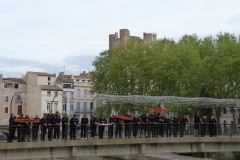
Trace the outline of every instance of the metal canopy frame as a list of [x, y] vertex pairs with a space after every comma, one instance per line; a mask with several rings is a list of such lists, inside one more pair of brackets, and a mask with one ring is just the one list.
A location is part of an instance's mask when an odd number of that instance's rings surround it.
[[229, 107], [240, 108], [240, 100], [238, 99], [219, 99], [202, 97], [190, 98], [183, 97], [169, 96], [153, 96], [133, 95], [111, 95], [99, 94], [93, 99], [96, 99], [98, 103], [104, 104], [108, 103], [115, 104], [123, 104], [144, 105], [158, 105], [160, 104], [164, 106], [181, 107], [189, 107], [189, 106], [206, 108], [221, 107]]

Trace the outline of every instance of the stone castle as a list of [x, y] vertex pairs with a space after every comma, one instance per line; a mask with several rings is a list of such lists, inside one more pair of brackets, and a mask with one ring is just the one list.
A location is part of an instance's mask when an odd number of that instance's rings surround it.
[[[120, 36], [118, 39], [118, 32], [115, 32], [115, 34], [110, 34], [109, 37], [109, 49], [115, 48], [120, 44], [122, 44], [126, 42], [127, 40], [132, 39], [140, 40], [142, 38], [134, 36], [130, 36], [130, 31], [127, 29], [120, 29]], [[143, 40], [147, 42], [153, 42], [157, 40], [157, 34], [153, 33], [145, 33], [144, 31], [143, 36]]]

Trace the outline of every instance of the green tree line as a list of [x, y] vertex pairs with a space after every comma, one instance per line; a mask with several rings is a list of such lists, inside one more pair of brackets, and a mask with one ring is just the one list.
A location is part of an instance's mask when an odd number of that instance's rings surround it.
[[[196, 97], [225, 98], [239, 98], [239, 89], [240, 77], [239, 73], [240, 69], [240, 39], [233, 34], [227, 33], [220, 33], [215, 37], [209, 37], [201, 38], [196, 35], [184, 35], [177, 41], [171, 39], [165, 38], [149, 44], [141, 40], [135, 41], [130, 40], [125, 44], [113, 49], [107, 50], [100, 53], [93, 62], [94, 70], [91, 72], [94, 92], [100, 94], [123, 95], [137, 95], [160, 96]], [[116, 110], [124, 111], [129, 110], [137, 110], [141, 111], [153, 106], [144, 105], [146, 106], [118, 105], [114, 105], [110, 106], [107, 104], [99, 110], [103, 113], [110, 114], [112, 106]], [[216, 105], [215, 110], [220, 113], [222, 108]], [[189, 112], [189, 108], [184, 108], [184, 112]], [[195, 113], [195, 110], [190, 107], [190, 111]]]

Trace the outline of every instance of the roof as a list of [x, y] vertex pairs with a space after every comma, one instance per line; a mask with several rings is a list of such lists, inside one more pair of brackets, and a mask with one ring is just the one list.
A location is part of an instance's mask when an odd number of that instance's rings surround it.
[[70, 83], [73, 83], [73, 79], [71, 79], [71, 75], [58, 75], [57, 80], [56, 78], [56, 82]]
[[74, 76], [74, 78], [85, 78], [90, 79], [91, 77], [91, 73], [90, 72], [86, 73], [84, 72], [82, 73], [78, 76]]
[[3, 78], [2, 81], [5, 82], [3, 81], [15, 82], [23, 84], [27, 84], [23, 79], [19, 78]]
[[57, 91], [61, 91], [63, 90], [55, 85], [41, 85], [41, 89], [44, 90]]
[[36, 75], [39, 76], [45, 76], [56, 77], [56, 74], [50, 74], [46, 72], [33, 72], [29, 71], [28, 73], [38, 74]]

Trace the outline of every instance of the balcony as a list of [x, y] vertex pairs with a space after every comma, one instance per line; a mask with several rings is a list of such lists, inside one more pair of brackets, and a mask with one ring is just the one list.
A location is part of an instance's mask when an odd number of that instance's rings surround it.
[[69, 115], [73, 115], [74, 113], [74, 111], [70, 111], [69, 114]]
[[62, 103], [65, 103], [65, 100], [67, 104], [68, 98], [64, 98], [63, 96], [62, 101]]
[[76, 97], [75, 95], [76, 99], [92, 99], [96, 96], [94, 95], [79, 95], [81, 96], [76, 95]]
[[70, 103], [74, 103], [75, 99], [76, 98], [70, 98], [69, 101]]
[[[91, 109], [86, 109], [80, 108], [82, 109], [78, 108], [74, 108], [74, 112], [77, 113], [91, 113]], [[92, 111], [94, 114], [94, 109]]]
[[82, 86], [87, 86], [91, 87], [92, 85], [92, 83], [90, 82], [74, 82], [74, 86], [79, 86], [77, 87]]
[[74, 88], [63, 88], [63, 92], [74, 92]]

